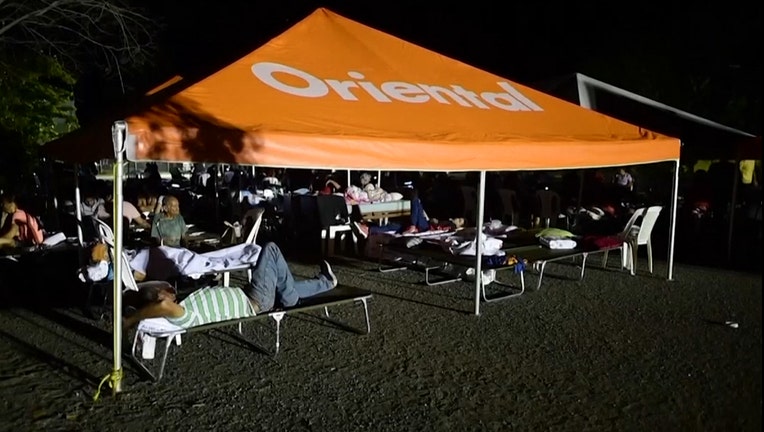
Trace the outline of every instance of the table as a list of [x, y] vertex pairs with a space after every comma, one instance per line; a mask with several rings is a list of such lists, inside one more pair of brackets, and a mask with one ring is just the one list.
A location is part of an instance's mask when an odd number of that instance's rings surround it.
[[407, 216], [411, 214], [411, 200], [399, 200], [394, 201], [369, 203], [353, 204], [348, 204], [348, 211], [351, 215], [356, 208], [357, 208], [363, 220], [385, 220], [394, 217]]

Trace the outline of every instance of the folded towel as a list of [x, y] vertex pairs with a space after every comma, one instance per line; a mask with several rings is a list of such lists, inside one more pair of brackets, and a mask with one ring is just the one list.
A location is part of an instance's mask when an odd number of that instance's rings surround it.
[[160, 337], [175, 334], [185, 333], [185, 329], [174, 324], [164, 318], [149, 318], [141, 321], [138, 325], [138, 331], [151, 334], [151, 335]]
[[551, 249], [574, 249], [577, 245], [576, 241], [571, 239], [558, 239], [545, 237], [541, 237], [539, 240], [542, 245], [546, 246]]
[[64, 233], [60, 232], [57, 233], [52, 235], [48, 237], [43, 240], [42, 244], [46, 246], [53, 246], [62, 242], [66, 241], [66, 237]]

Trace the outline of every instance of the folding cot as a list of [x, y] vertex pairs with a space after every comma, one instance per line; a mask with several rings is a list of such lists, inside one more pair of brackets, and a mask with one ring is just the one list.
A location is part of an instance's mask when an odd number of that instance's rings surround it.
[[[174, 341], [180, 347], [182, 334], [200, 333], [224, 327], [237, 326], [240, 338], [244, 338], [243, 329], [243, 324], [269, 318], [275, 322], [275, 348], [273, 355], [278, 354], [280, 347], [281, 323], [286, 315], [298, 313], [304, 313], [323, 308], [325, 314], [322, 319], [361, 334], [368, 334], [370, 330], [370, 320], [368, 308], [368, 301], [372, 295], [369, 291], [353, 287], [339, 286], [333, 289], [311, 297], [301, 299], [297, 306], [273, 310], [242, 319], [229, 320], [186, 329], [179, 328], [163, 318], [155, 318], [143, 320], [137, 327], [132, 346], [131, 355], [136, 364], [156, 382], [160, 381], [163, 375], [166, 364], [169, 349]], [[356, 329], [330, 317], [329, 307], [350, 303], [360, 303], [363, 307], [365, 319], [365, 330]], [[153, 359], [154, 348], [158, 340], [163, 341], [164, 345], [158, 365], [154, 366], [153, 371], [148, 360]], [[245, 343], [257, 351], [265, 351], [252, 341], [244, 339]], [[139, 357], [139, 351], [144, 354]]]
[[[444, 284], [463, 280], [466, 275], [466, 270], [475, 266], [476, 257], [472, 256], [452, 254], [435, 245], [425, 242], [410, 248], [404, 245], [392, 243], [388, 244], [380, 244], [378, 270], [382, 273], [409, 269], [413, 266], [425, 270], [425, 283], [430, 286]], [[511, 290], [490, 296], [486, 294], [485, 284], [481, 284], [481, 295], [484, 302], [491, 302], [516, 297], [523, 294], [525, 290], [524, 267], [521, 263], [515, 264], [493, 264], [488, 257], [483, 257], [484, 261], [482, 266], [483, 270], [493, 270], [497, 272], [511, 270], [518, 275], [520, 282], [519, 287], [498, 281], [492, 282]], [[413, 257], [410, 261], [399, 259], [395, 260], [395, 265], [388, 267], [383, 267], [383, 258], [385, 250], [394, 252], [398, 257], [405, 256]], [[450, 267], [459, 270], [454, 274], [449, 274], [445, 271]], [[442, 278], [435, 280], [430, 278], [436, 273]]]

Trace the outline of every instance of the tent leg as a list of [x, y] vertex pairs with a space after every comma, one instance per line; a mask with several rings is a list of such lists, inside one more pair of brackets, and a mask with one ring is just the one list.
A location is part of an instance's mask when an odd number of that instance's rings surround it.
[[474, 312], [475, 315], [480, 315], [480, 303], [482, 288], [482, 238], [481, 238], [483, 226], [485, 195], [486, 171], [480, 171], [480, 180], [478, 192], [478, 196], [476, 226], [476, 254], [475, 277], [475, 289]]
[[675, 239], [678, 193], [679, 183], [680, 161], [678, 158], [675, 162], [673, 181], [673, 189], [671, 202], [670, 215], [669, 240], [668, 245], [668, 271], [667, 280], [673, 280]]
[[[125, 122], [119, 121], [113, 125], [112, 130], [115, 152], [113, 208], [113, 217], [115, 257], [121, 257], [123, 252], [123, 193], [123, 170], [124, 144], [126, 136], [127, 126]], [[122, 278], [118, 275], [122, 275], [122, 259], [114, 259], [113, 296], [113, 366], [111, 386], [114, 394], [121, 392], [122, 360]]]
[[75, 215], [77, 222], [77, 233], [78, 241], [80, 246], [84, 246], [84, 241], [82, 227], [82, 206], [81, 193], [79, 179], [79, 172], [80, 168], [79, 164], [74, 164], [74, 182], [75, 188], [74, 192], [75, 210]]

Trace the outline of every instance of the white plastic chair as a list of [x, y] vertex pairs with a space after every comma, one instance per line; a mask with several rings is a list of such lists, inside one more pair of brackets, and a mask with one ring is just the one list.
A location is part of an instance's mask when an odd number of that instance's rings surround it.
[[[139, 287], [138, 283], [135, 280], [127, 257], [124, 251], [122, 251], [122, 257], [121, 277], [123, 285], [123, 291], [131, 290], [138, 291]], [[107, 245], [112, 261], [114, 260], [114, 235], [110, 226], [103, 221], [96, 218], [95, 222], [98, 229], [100, 240]]]
[[[646, 208], [640, 208], [635, 210], [628, 222], [626, 224], [624, 228], [618, 236], [623, 242], [623, 243], [620, 249], [621, 255], [621, 270], [629, 265], [629, 251], [627, 241], [638, 219], [644, 215]], [[603, 269], [607, 266], [609, 251], [605, 250], [603, 254]]]
[[631, 276], [635, 274], [636, 268], [637, 254], [639, 246], [646, 246], [648, 257], [648, 269], [651, 274], [653, 273], [653, 263], [651, 241], [651, 234], [663, 206], [651, 206], [645, 210], [639, 225], [633, 225], [629, 231], [625, 240], [624, 247], [624, 256], [629, 251]]

